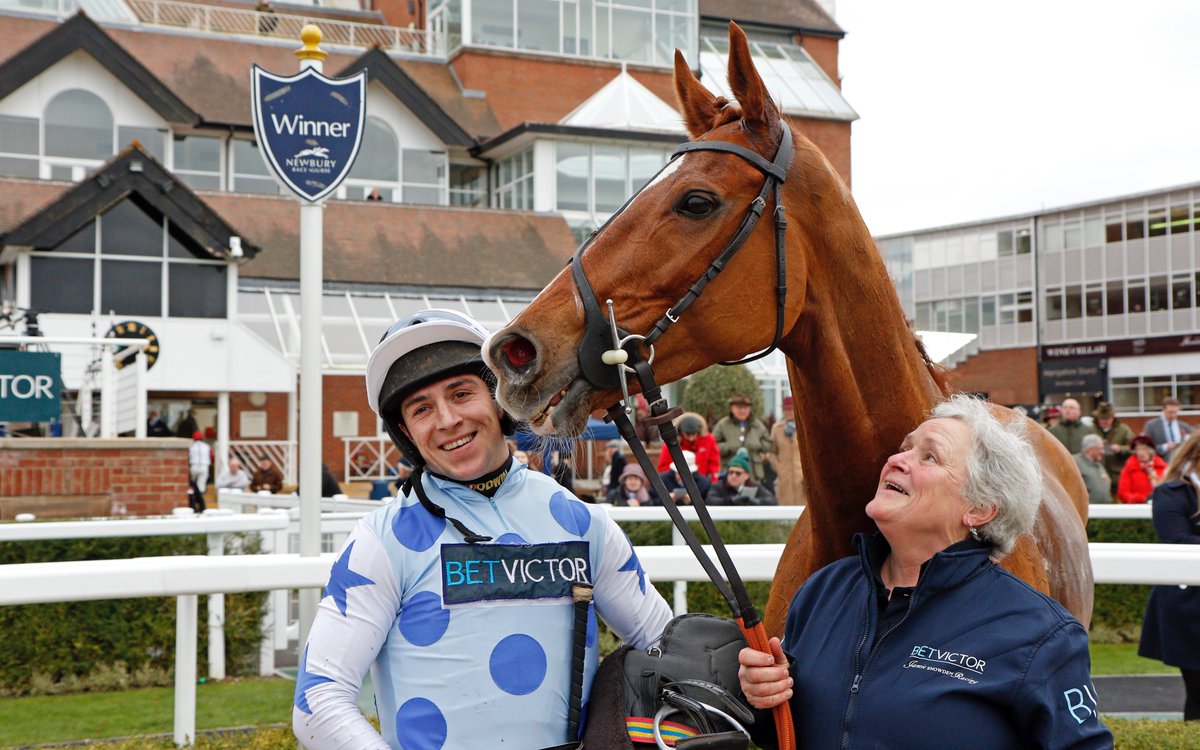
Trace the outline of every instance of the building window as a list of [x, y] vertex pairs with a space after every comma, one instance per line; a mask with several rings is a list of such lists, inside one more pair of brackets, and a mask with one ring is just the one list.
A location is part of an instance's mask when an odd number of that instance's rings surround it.
[[445, 152], [413, 149], [402, 149], [402, 199], [404, 203], [435, 205], [444, 204], [443, 192], [446, 181], [447, 159]]
[[234, 192], [276, 195], [280, 194], [280, 188], [265, 161], [256, 142], [252, 140], [232, 139], [231, 143], [232, 161], [231, 167], [232, 177], [232, 188]]
[[35, 118], [0, 116], [0, 174], [9, 176], [35, 178], [39, 177], [39, 121]]
[[1082, 317], [1082, 294], [1080, 285], [1070, 285], [1065, 288], [1064, 317], [1068, 319], [1076, 319]]
[[1113, 377], [1111, 381], [1112, 402], [1119, 411], [1146, 414], [1154, 413], [1159, 410], [1164, 399], [1171, 397], [1178, 398], [1184, 410], [1194, 411], [1200, 409], [1200, 373], [1184, 373], [1172, 375], [1154, 375]]
[[221, 175], [221, 139], [216, 137], [193, 135], [175, 136], [173, 143], [174, 174], [183, 182], [196, 189], [220, 190], [222, 184]]
[[416, 149], [402, 149], [400, 141], [392, 126], [381, 118], [368, 116], [362, 146], [343, 188], [339, 189], [339, 196], [352, 200], [371, 200], [438, 205], [445, 204], [443, 193], [446, 185], [447, 159], [445, 152]]
[[463, 206], [484, 206], [486, 197], [486, 173], [484, 167], [476, 165], [468, 165], [450, 164], [449, 197], [450, 205]]
[[[88, 314], [92, 312], [94, 293], [94, 259], [35, 254], [31, 259], [30, 271], [31, 275], [31, 307], [39, 311]], [[94, 244], [95, 228], [93, 223], [79, 233], [92, 237]]]
[[135, 141], [139, 143], [144, 151], [152, 156], [161, 164], [167, 164], [166, 152], [167, 140], [169, 134], [167, 130], [158, 128], [119, 125], [118, 130], [118, 150], [122, 150], [129, 146]]
[[1138, 280], [1130, 280], [1127, 284], [1127, 309], [1129, 313], [1141, 313], [1146, 311], [1146, 290], [1144, 280], [1136, 279]]
[[496, 204], [500, 209], [533, 210], [533, 150], [531, 148], [499, 161], [494, 167], [496, 175], [495, 186]]
[[1049, 321], [1059, 320], [1063, 318], [1063, 308], [1062, 289], [1056, 288], [1047, 289], [1044, 302], [1045, 310], [1045, 318]]
[[1119, 281], [1108, 281], [1106, 287], [1106, 304], [1108, 315], [1122, 315], [1125, 310], [1124, 300], [1125, 299], [1123, 282]]
[[1086, 316], [1090, 318], [1097, 317], [1101, 317], [1104, 313], [1104, 294], [1103, 289], [1099, 285], [1089, 284], [1085, 290], [1084, 303], [1084, 311]]
[[[675, 47], [684, 50], [694, 59], [698, 30], [696, 1], [692, 0], [460, 0], [470, 8], [472, 44], [562, 54], [670, 65]], [[459, 42], [460, 2], [432, 3], [431, 27], [445, 26], [443, 33], [449, 34], [451, 50]]]
[[100, 97], [88, 91], [74, 89], [59, 93], [47, 104], [44, 114], [45, 142], [45, 152], [48, 157], [60, 157], [100, 161], [109, 159], [114, 153], [114, 122], [110, 109]]
[[556, 208], [564, 213], [580, 241], [622, 206], [628, 198], [642, 188], [662, 167], [668, 157], [668, 151], [658, 148], [615, 146], [562, 141], [556, 143]]
[[1140, 377], [1113, 377], [1112, 382], [1112, 391], [1111, 395], [1114, 407], [1120, 411], [1141, 412], [1140, 395]]
[[52, 250], [32, 252], [30, 286], [32, 307], [46, 312], [87, 314], [92, 313], [159, 317], [166, 313], [176, 317], [223, 318], [226, 313], [226, 264], [222, 261], [202, 260], [186, 246], [192, 241], [181, 236], [177, 229], [152, 207], [144, 206], [136, 197], [122, 201]]

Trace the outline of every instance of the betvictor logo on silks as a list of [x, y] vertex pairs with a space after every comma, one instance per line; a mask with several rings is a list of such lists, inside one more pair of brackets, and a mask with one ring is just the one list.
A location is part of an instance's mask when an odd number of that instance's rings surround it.
[[986, 665], [986, 661], [970, 654], [926, 645], [917, 645], [912, 648], [908, 661], [904, 666], [905, 669], [918, 669], [946, 675], [974, 685], [979, 681], [974, 677], [983, 675]]
[[361, 145], [365, 112], [366, 71], [344, 79], [327, 78], [310, 67], [290, 77], [279, 76], [254, 66], [252, 73], [254, 125], [261, 151], [267, 164], [285, 186], [306, 200], [316, 202], [333, 192], [349, 172]]
[[441, 549], [441, 569], [443, 600], [447, 605], [488, 600], [539, 599], [570, 597], [573, 583], [590, 583], [589, 543], [580, 541], [526, 545], [496, 544], [469, 544], [443, 545]]

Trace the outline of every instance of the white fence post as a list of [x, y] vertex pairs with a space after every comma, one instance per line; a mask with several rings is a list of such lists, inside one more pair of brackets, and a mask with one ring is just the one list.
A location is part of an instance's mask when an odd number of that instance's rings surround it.
[[177, 596], [177, 605], [175, 679], [174, 706], [174, 743], [179, 747], [192, 745], [195, 739], [196, 689], [196, 677], [198, 598], [195, 594]]
[[[226, 664], [224, 623], [225, 619], [225, 599], [222, 593], [208, 595], [208, 678], [214, 680], [224, 680], [226, 676]], [[223, 533], [207, 534], [208, 556], [223, 556]]]
[[[686, 614], [688, 610], [687, 593], [689, 584], [685, 581], [675, 581], [673, 585], [673, 609], [676, 616]], [[684, 545], [684, 541], [679, 529], [672, 524], [672, 546]]]

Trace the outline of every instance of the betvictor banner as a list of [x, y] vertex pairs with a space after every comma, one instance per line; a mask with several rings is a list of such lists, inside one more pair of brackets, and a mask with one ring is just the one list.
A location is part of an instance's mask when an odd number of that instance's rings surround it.
[[288, 77], [273, 74], [255, 65], [252, 70], [252, 102], [256, 137], [267, 163], [283, 184], [307, 201], [316, 202], [333, 192], [349, 172], [361, 145], [365, 115], [366, 70], [344, 79], [331, 79], [310, 68]]
[[57, 353], [0, 350], [0, 421], [44, 422], [59, 418], [61, 414], [61, 356]]

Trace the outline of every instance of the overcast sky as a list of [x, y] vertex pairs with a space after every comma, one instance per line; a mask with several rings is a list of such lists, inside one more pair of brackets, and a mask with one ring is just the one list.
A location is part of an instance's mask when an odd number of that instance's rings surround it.
[[861, 118], [852, 125], [852, 188], [869, 229], [877, 235], [996, 217], [1200, 181], [1200, 0], [1006, 0], [836, 0], [836, 18], [847, 34], [839, 49], [844, 93]]

